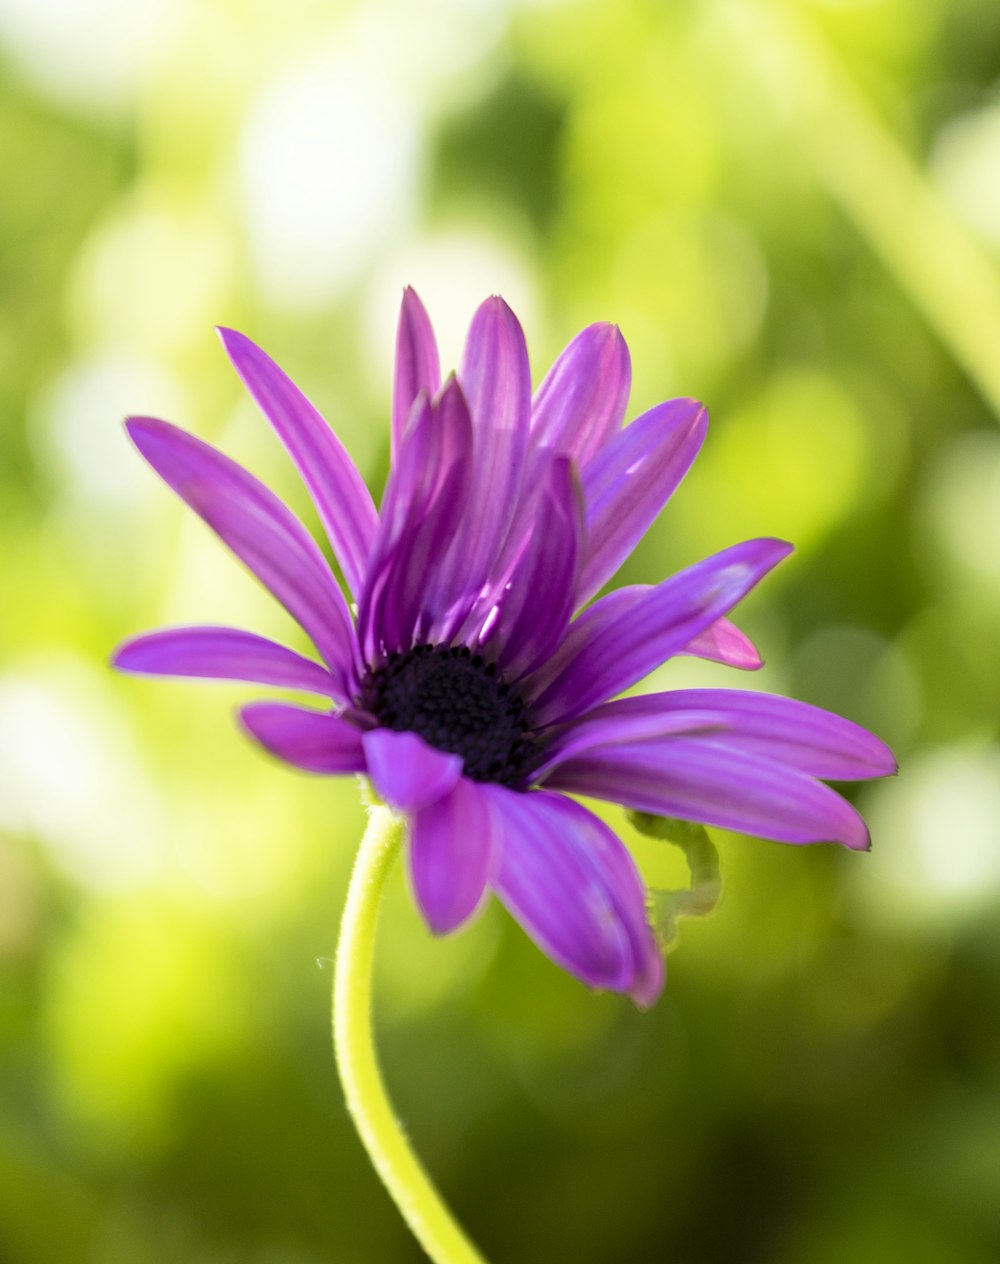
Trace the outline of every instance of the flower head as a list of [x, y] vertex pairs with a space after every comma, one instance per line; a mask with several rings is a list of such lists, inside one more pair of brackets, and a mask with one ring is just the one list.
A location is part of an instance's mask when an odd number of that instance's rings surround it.
[[243, 680], [309, 691], [328, 701], [322, 711], [268, 700], [243, 707], [242, 722], [258, 743], [289, 764], [319, 774], [365, 773], [382, 799], [407, 819], [409, 871], [416, 900], [432, 930], [446, 933], [468, 920], [491, 890], [551, 958], [590, 986], [619, 991], [649, 1005], [663, 988], [663, 962], [647, 920], [643, 885], [628, 850], [606, 824], [568, 795], [576, 793], [794, 844], [830, 841], [865, 850], [869, 833], [855, 809], [822, 781], [878, 777], [896, 770], [888, 747], [862, 728], [815, 707], [758, 692], [700, 689], [618, 697], [675, 654], [695, 655], [747, 669], [760, 665], [756, 650], [725, 616], [792, 548], [780, 539], [755, 539], [735, 545], [655, 585], [631, 586], [592, 600], [637, 544], [686, 473], [706, 434], [706, 410], [689, 398], [664, 402], [622, 427], [630, 385], [629, 351], [614, 325], [590, 325], [567, 346], [532, 397], [525, 337], [502, 299], [487, 299], [473, 318], [459, 371], [442, 385], [435, 336], [417, 295], [407, 289], [400, 314], [392, 418], [392, 468], [379, 512], [344, 447], [305, 397], [265, 354], [238, 332], [221, 330], [222, 342], [238, 374], [282, 440], [309, 490], [357, 613], [314, 540], [287, 507], [249, 473], [210, 446], [163, 421], [133, 417], [126, 426], [140, 453], [301, 624], [322, 662], [247, 632], [223, 627], [166, 628], [128, 641], [114, 655], [118, 668], [137, 673]]

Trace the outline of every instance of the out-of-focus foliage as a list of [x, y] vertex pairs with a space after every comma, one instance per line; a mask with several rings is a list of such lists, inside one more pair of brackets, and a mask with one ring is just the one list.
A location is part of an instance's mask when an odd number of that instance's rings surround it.
[[[525, 321], [537, 375], [584, 322], [617, 319], [634, 351], [634, 412], [669, 394], [701, 395], [714, 419], [702, 458], [621, 579], [641, 582], [753, 533], [787, 534], [800, 550], [745, 607], [769, 666], [751, 682], [821, 703], [871, 726], [898, 748], [902, 776], [857, 795], [875, 833], [872, 855], [789, 848], [717, 833], [726, 891], [711, 919], [682, 922], [665, 999], [646, 1015], [619, 998], [590, 996], [534, 949], [496, 906], [458, 937], [432, 941], [396, 874], [379, 942], [380, 1042], [390, 1085], [410, 1132], [468, 1229], [493, 1261], [988, 1264], [1000, 1257], [1000, 391], [1000, 80], [1000, 7], [977, 0], [595, 0], [238, 4], [223, 0], [1, 0], [0, 5], [0, 1053], [0, 1255], [6, 1264], [305, 1264], [417, 1260], [418, 1256], [346, 1121], [328, 1047], [328, 963], [361, 814], [354, 786], [298, 777], [268, 763], [230, 724], [243, 689], [117, 679], [105, 668], [109, 648], [127, 634], [162, 622], [221, 621], [292, 636], [281, 615], [131, 453], [118, 424], [126, 412], [160, 413], [224, 445], [308, 514], [304, 492], [223, 359], [210, 326], [237, 325], [270, 350], [322, 408], [375, 486], [384, 478], [394, 310], [404, 283], [423, 293], [453, 364], [467, 317], [484, 294], [502, 291]], [[679, 886], [682, 859], [608, 810], [657, 888]], [[748, 684], [725, 670], [675, 663], [655, 683]]]

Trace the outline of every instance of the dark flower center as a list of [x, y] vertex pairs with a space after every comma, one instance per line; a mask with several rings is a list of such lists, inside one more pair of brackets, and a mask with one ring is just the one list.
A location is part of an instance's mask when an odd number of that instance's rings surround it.
[[359, 702], [387, 729], [415, 732], [436, 748], [462, 757], [467, 778], [512, 785], [522, 781], [537, 749], [521, 698], [506, 684], [494, 666], [465, 647], [432, 646], [425, 643], [403, 653], [393, 652], [383, 664], [369, 672]]

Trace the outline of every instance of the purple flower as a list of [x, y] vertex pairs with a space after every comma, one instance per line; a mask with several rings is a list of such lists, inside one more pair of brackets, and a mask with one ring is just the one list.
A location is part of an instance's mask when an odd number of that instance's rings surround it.
[[625, 560], [683, 478], [705, 437], [707, 414], [693, 399], [667, 400], [622, 428], [630, 384], [629, 354], [617, 327], [590, 325], [566, 347], [532, 398], [526, 343], [517, 319], [500, 298], [487, 299], [473, 318], [459, 372], [441, 385], [437, 347], [427, 314], [413, 290], [406, 290], [400, 315], [392, 417], [392, 466], [380, 513], [344, 448], [311, 404], [273, 362], [242, 334], [220, 331], [235, 369], [286, 447], [314, 501], [357, 615], [315, 541], [289, 509], [248, 472], [205, 443], [163, 421], [133, 417], [126, 426], [141, 454], [303, 626], [322, 663], [248, 632], [222, 627], [166, 628], [129, 641], [114, 656], [117, 667], [135, 673], [244, 680], [312, 692], [328, 701], [323, 711], [269, 700], [242, 708], [242, 723], [259, 743], [288, 764], [320, 774], [365, 773], [382, 799], [407, 819], [409, 872], [418, 904], [434, 932], [449, 932], [468, 920], [491, 889], [550, 958], [590, 986], [624, 992], [648, 1006], [663, 988], [663, 963], [646, 917], [643, 885], [630, 854], [609, 827], [568, 795], [578, 794], [790, 843], [834, 841], [859, 850], [869, 847], [868, 829], [854, 808], [821, 781], [871, 778], [896, 770], [888, 747], [860, 727], [815, 707], [763, 693], [698, 688], [613, 700], [672, 656], [686, 653], [748, 669], [761, 665], [756, 650], [725, 616], [792, 548], [778, 539], [756, 539], [735, 545], [657, 584], [623, 588], [591, 601]]

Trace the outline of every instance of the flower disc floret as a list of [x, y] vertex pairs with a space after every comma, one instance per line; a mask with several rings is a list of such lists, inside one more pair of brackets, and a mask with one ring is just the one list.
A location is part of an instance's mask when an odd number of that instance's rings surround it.
[[359, 703], [383, 728], [416, 733], [433, 747], [462, 757], [464, 775], [476, 781], [489, 781], [512, 786], [524, 783], [538, 752], [523, 700], [491, 663], [465, 646], [421, 644], [406, 652], [392, 652], [383, 664], [368, 673]]

